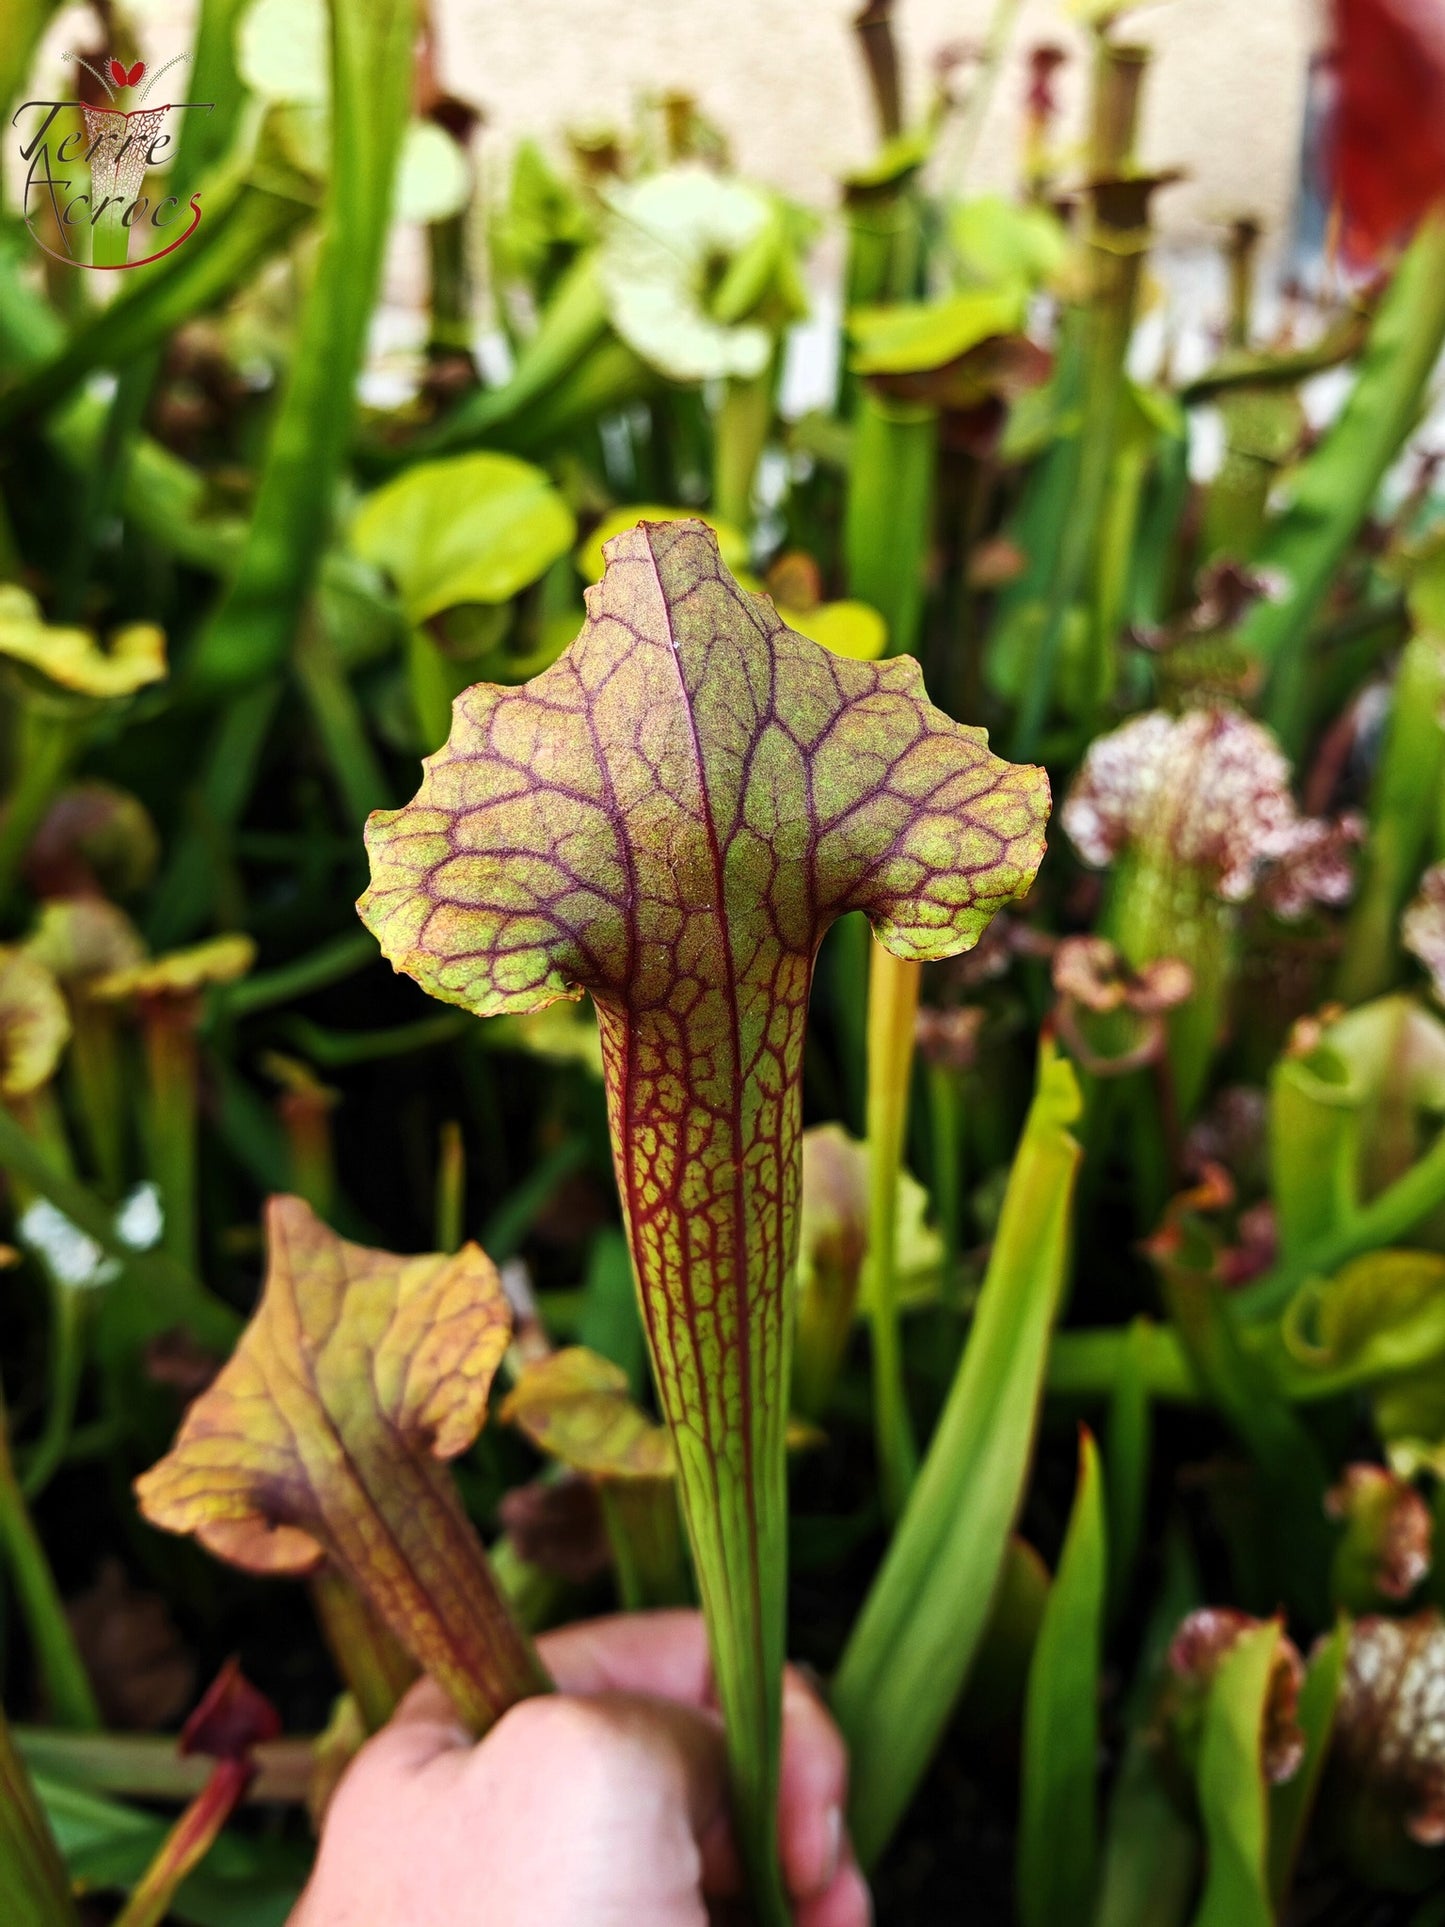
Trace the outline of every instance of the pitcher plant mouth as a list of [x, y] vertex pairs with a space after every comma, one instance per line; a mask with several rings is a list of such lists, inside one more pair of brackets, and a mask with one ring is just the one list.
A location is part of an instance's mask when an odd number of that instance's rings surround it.
[[786, 1579], [784, 1446], [801, 1164], [801, 1059], [813, 960], [834, 918], [861, 909], [893, 954], [918, 961], [968, 949], [996, 910], [1028, 889], [1042, 855], [1049, 786], [1042, 770], [1012, 767], [928, 702], [913, 661], [849, 662], [785, 628], [769, 601], [737, 586], [704, 523], [640, 524], [610, 541], [581, 635], [551, 669], [520, 689], [477, 686], [457, 699], [451, 735], [411, 804], [369, 822], [372, 882], [359, 908], [389, 959], [434, 994], [484, 1015], [526, 1011], [587, 990], [597, 1007], [616, 1170], [660, 1401], [674, 1440], [682, 1501], [710, 1630], [745, 1849], [756, 1894], [769, 1919], [785, 1919], [774, 1839]]

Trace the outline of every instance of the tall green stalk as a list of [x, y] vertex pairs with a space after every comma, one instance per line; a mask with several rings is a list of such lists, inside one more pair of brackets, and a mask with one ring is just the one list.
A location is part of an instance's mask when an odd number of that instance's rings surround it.
[[938, 430], [938, 410], [925, 404], [891, 400], [865, 381], [859, 394], [850, 461], [843, 548], [850, 594], [878, 608], [888, 626], [889, 655], [916, 653], [921, 626], [931, 539]]
[[1353, 1006], [1386, 991], [1395, 979], [1399, 961], [1399, 920], [1439, 831], [1440, 802], [1445, 773], [1445, 637], [1432, 631], [1416, 634], [1406, 646], [1395, 679], [1386, 734], [1370, 798], [1368, 837], [1361, 860], [1361, 871], [1335, 987], [1340, 1000]]
[[927, 1768], [979, 1646], [1026, 1480], [1050, 1340], [1068, 1263], [1072, 1196], [1081, 1151], [1068, 1129], [1081, 1113], [1078, 1086], [1071, 1067], [1044, 1045], [1038, 1085], [1013, 1166], [989, 1265], [966, 1350], [902, 1520], [857, 1619], [833, 1685], [831, 1701], [851, 1752], [850, 1826], [860, 1862], [869, 1867], [886, 1846]]
[[189, 668], [193, 681], [208, 689], [236, 689], [283, 667], [291, 652], [331, 525], [332, 500], [350, 445], [356, 406], [355, 392], [390, 221], [394, 175], [408, 110], [415, 20], [413, 0], [334, 0], [330, 8], [332, 152], [321, 243], [285, 388], [275, 417], [245, 547], [219, 608], [197, 642]]
[[76, 1927], [78, 1916], [59, 1849], [4, 1717], [0, 1711], [0, 1904], [8, 1927]]
[[1258, 602], [1242, 626], [1241, 640], [1267, 671], [1266, 717], [1292, 757], [1302, 753], [1310, 716], [1310, 645], [1312, 629], [1330, 585], [1374, 501], [1386, 473], [1419, 420], [1432, 375], [1445, 342], [1445, 216], [1433, 215], [1423, 224], [1400, 263], [1376, 315], [1351, 394], [1338, 419], [1296, 472], [1289, 504], [1253, 558], [1258, 569], [1277, 574], [1288, 587], [1280, 598]]
[[[926, 701], [916, 664], [847, 662], [794, 633], [726, 573], [712, 532], [698, 522], [645, 523], [612, 539], [582, 634], [550, 670], [523, 688], [475, 687], [458, 702], [449, 744], [431, 759], [417, 799], [369, 825], [373, 880], [360, 909], [392, 961], [436, 994], [488, 1016], [533, 1010], [586, 988], [598, 1009], [616, 1171], [659, 1393], [669, 1425], [727, 1734], [737, 1834], [759, 1920], [782, 1927], [788, 1916], [776, 1845], [787, 1562], [786, 1428], [801, 1171], [802, 1061], [807, 1002], [818, 943], [837, 914], [859, 908], [896, 955], [919, 961], [967, 948], [996, 908], [1028, 885], [1040, 857], [1046, 788], [1042, 772], [1013, 770]], [[447, 860], [457, 811], [472, 824], [461, 868]], [[474, 807], [501, 783], [511, 800], [501, 815]], [[545, 918], [505, 906], [548, 904]]]
[[900, 1174], [905, 1155], [921, 972], [918, 962], [896, 958], [875, 941], [869, 979], [867, 1136], [869, 1155], [869, 1278], [873, 1353], [875, 1434], [885, 1512], [894, 1519], [902, 1512], [917, 1471], [917, 1452], [906, 1397], [897, 1296], [897, 1206]]
[[34, 1651], [35, 1662], [53, 1722], [62, 1726], [90, 1731], [102, 1725], [99, 1709], [48, 1561], [27, 1506], [13, 1465], [4, 1405], [0, 1397], [0, 1546]]

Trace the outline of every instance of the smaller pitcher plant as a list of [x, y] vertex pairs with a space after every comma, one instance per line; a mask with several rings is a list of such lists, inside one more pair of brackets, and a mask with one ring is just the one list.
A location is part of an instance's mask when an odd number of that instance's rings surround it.
[[894, 955], [920, 961], [968, 949], [996, 910], [1028, 888], [1042, 854], [1048, 787], [1042, 770], [1010, 767], [988, 751], [982, 732], [960, 726], [928, 704], [914, 662], [847, 662], [784, 627], [768, 599], [743, 592], [723, 565], [711, 529], [687, 522], [642, 525], [611, 540], [581, 636], [550, 670], [519, 690], [479, 686], [458, 699], [451, 736], [409, 807], [371, 819], [372, 884], [360, 908], [389, 958], [435, 995], [486, 1016], [526, 1011], [589, 991], [599, 1016], [616, 1169], [662, 1407], [670, 1427], [727, 1729], [740, 1839], [761, 1917], [787, 1920], [775, 1842], [786, 1570], [785, 1433], [801, 1166], [801, 1060], [808, 995], [816, 948], [835, 917], [861, 909]]
[[327, 1230], [300, 1199], [273, 1198], [268, 1215], [270, 1266], [260, 1306], [230, 1361], [190, 1409], [171, 1453], [136, 1483], [142, 1513], [156, 1526], [193, 1535], [219, 1558], [258, 1573], [306, 1575], [328, 1559], [359, 1591], [402, 1646], [448, 1691], [462, 1719], [482, 1733], [517, 1699], [547, 1688], [546, 1674], [496, 1588], [482, 1548], [440, 1463], [469, 1447], [485, 1419], [490, 1384], [508, 1344], [511, 1315], [494, 1266], [478, 1247], [410, 1259], [345, 1243]]

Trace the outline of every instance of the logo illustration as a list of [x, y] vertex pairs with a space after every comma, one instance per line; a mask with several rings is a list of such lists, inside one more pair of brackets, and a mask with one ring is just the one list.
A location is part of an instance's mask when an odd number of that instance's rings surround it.
[[[128, 66], [114, 56], [99, 67], [80, 57], [66, 55], [89, 76], [106, 99], [28, 100], [15, 110], [11, 124], [20, 134], [19, 157], [24, 164], [23, 217], [33, 239], [52, 258], [76, 267], [112, 271], [142, 266], [173, 251], [194, 233], [201, 219], [200, 195], [194, 192], [183, 209], [178, 196], [142, 192], [148, 174], [174, 156], [182, 112], [209, 112], [213, 103], [169, 102], [147, 105], [157, 81], [191, 56], [179, 55], [150, 74], [143, 60]], [[134, 105], [118, 105], [121, 95], [134, 96]]]

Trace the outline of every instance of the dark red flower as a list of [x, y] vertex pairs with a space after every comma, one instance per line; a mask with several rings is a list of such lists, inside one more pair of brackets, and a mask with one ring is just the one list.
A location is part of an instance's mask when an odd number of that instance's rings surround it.
[[1368, 260], [1402, 238], [1424, 215], [1445, 199], [1445, 4], [1440, 0], [1334, 0], [1337, 91], [1333, 143], [1334, 181], [1342, 218], [1342, 240], [1349, 255]]

